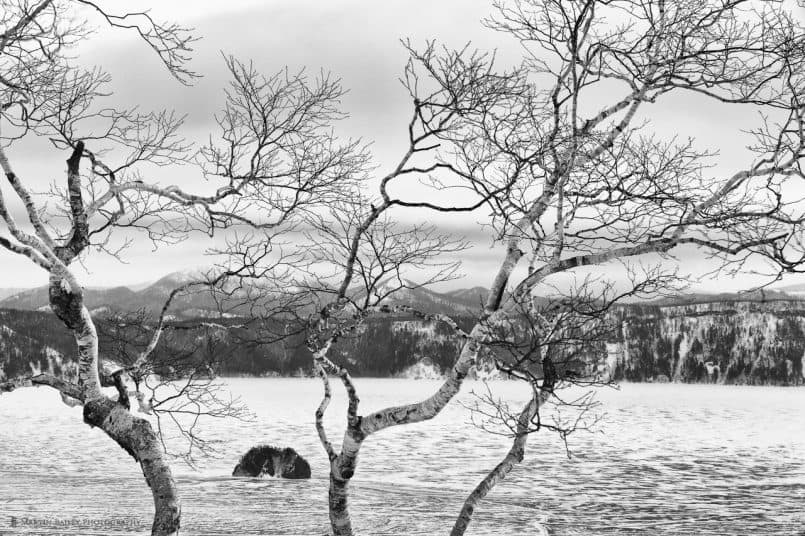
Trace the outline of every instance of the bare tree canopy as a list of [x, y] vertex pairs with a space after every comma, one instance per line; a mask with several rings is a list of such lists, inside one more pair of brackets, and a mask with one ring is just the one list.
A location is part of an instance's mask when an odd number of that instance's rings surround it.
[[[318, 79], [287, 71], [266, 78], [234, 58], [225, 58], [232, 80], [218, 124], [219, 130], [202, 149], [195, 150], [179, 133], [184, 119], [169, 111], [145, 112], [117, 107], [109, 98], [109, 76], [98, 68], [86, 70], [75, 64], [70, 53], [90, 36], [95, 23], [134, 33], [155, 52], [175, 79], [187, 84], [197, 76], [187, 65], [195, 36], [190, 28], [158, 22], [147, 13], [117, 13], [93, 2], [45, 0], [38, 2], [3, 1], [0, 22], [0, 164], [8, 184], [0, 189], [0, 248], [26, 258], [48, 273], [50, 308], [74, 335], [78, 354], [78, 378], [58, 378], [48, 375], [17, 378], [3, 384], [3, 392], [28, 384], [48, 385], [61, 391], [65, 402], [83, 405], [84, 422], [102, 429], [139, 463], [153, 495], [156, 510], [152, 530], [154, 535], [178, 535], [181, 510], [174, 479], [166, 461], [161, 415], [174, 422], [190, 446], [186, 459], [191, 460], [195, 447], [205, 451], [211, 446], [195, 433], [199, 417], [245, 417], [238, 402], [221, 398], [211, 378], [215, 374], [209, 362], [183, 364], [178, 355], [174, 361], [185, 381], [180, 388], [168, 380], [149, 385], [156, 368], [151, 356], [165, 329], [165, 316], [175, 295], [195, 287], [218, 288], [232, 272], [215, 273], [173, 290], [169, 295], [154, 329], [140, 338], [146, 341], [133, 359], [119, 351], [111, 371], [101, 368], [98, 331], [84, 300], [84, 291], [71, 266], [93, 250], [119, 257], [131, 243], [131, 232], [142, 231], [153, 243], [176, 243], [194, 231], [212, 234], [221, 229], [242, 226], [261, 232], [260, 250], [265, 257], [273, 253], [275, 238], [298, 224], [295, 213], [304, 213], [312, 203], [327, 202], [354, 163], [363, 160], [357, 143], [335, 144], [329, 124], [342, 116], [337, 106], [342, 92], [339, 81], [323, 73]], [[42, 179], [18, 176], [13, 165], [15, 143], [24, 138], [48, 139], [53, 149], [68, 155], [66, 175], [42, 195], [32, 190]], [[212, 184], [212, 190], [197, 192], [153, 179], [156, 170], [182, 164], [191, 165]], [[146, 418], [131, 414], [129, 396], [136, 395], [140, 411], [156, 416], [157, 431]], [[126, 340], [117, 350], [130, 350], [139, 344], [135, 333], [115, 331]], [[104, 394], [105, 386], [116, 386], [116, 398]], [[136, 390], [129, 392], [123, 377], [133, 379]], [[164, 389], [179, 389], [165, 396]]]
[[[501, 370], [532, 385], [533, 397], [521, 411], [509, 411], [494, 400], [481, 398], [480, 414], [507, 426], [515, 442], [510, 452], [468, 498], [452, 532], [463, 535], [480, 500], [522, 459], [528, 434], [545, 427], [566, 435], [587, 425], [593, 401], [587, 397], [569, 399], [558, 393], [566, 387], [608, 384], [609, 374], [602, 366], [601, 345], [611, 329], [605, 313], [622, 300], [655, 295], [687, 284], [673, 257], [682, 248], [693, 248], [722, 274], [734, 276], [764, 265], [767, 284], [802, 268], [805, 255], [802, 242], [801, 161], [804, 154], [802, 93], [805, 44], [802, 28], [783, 2], [715, 1], [702, 2], [522, 0], [496, 3], [497, 13], [484, 23], [520, 42], [526, 55], [512, 68], [499, 68], [494, 55], [466, 47], [459, 50], [404, 42], [411, 56], [402, 79], [412, 102], [406, 142], [398, 161], [387, 174], [363, 173], [376, 191], [344, 189], [348, 197], [316, 215], [308, 225], [307, 260], [293, 278], [294, 292], [308, 291], [319, 312], [309, 317], [309, 346], [323, 382], [324, 396], [316, 414], [317, 430], [331, 463], [330, 514], [334, 535], [353, 534], [348, 508], [348, 485], [356, 470], [360, 447], [375, 431], [434, 418], [455, 396], [478, 358], [492, 359]], [[393, 312], [383, 299], [397, 291], [416, 287], [416, 273], [428, 284], [453, 277], [463, 244], [423, 224], [401, 231], [397, 220], [407, 211], [450, 213], [485, 213], [490, 231], [505, 251], [475, 328], [461, 336], [466, 340], [442, 386], [426, 401], [360, 415], [358, 390], [346, 366], [328, 357], [333, 346], [369, 315]], [[734, 170], [723, 176], [712, 172], [719, 155], [706, 147], [708, 140], [666, 139], [651, 130], [652, 107], [673, 93], [690, 92], [726, 105], [755, 107], [760, 115], [745, 162], [729, 162]], [[327, 437], [322, 421], [332, 395], [328, 374], [339, 376], [350, 398], [344, 438], [339, 451]], [[582, 416], [550, 425], [540, 415], [540, 408], [548, 401], [579, 410]], [[445, 195], [395, 193], [424, 191], [395, 187], [418, 180], [438, 194], [454, 191], [461, 204], [439, 203]], [[407, 311], [423, 318], [456, 326], [451, 319], [424, 311]]]
[[[316, 431], [329, 461], [329, 517], [334, 536], [353, 535], [348, 496], [363, 442], [384, 429], [434, 419], [456, 397], [474, 366], [489, 361], [506, 376], [528, 383], [531, 395], [522, 408], [512, 409], [491, 395], [479, 394], [473, 409], [479, 429], [509, 435], [513, 446], [465, 500], [450, 534], [464, 535], [481, 501], [524, 457], [529, 434], [542, 430], [556, 431], [562, 438], [596, 424], [595, 402], [586, 389], [611, 383], [602, 346], [614, 329], [607, 312], [626, 300], [655, 296], [691, 283], [675, 256], [688, 249], [710, 262], [714, 274], [735, 277], [762, 269], [765, 285], [805, 268], [802, 160], [805, 156], [805, 33], [786, 0], [499, 0], [484, 25], [517, 42], [524, 55], [512, 65], [502, 65], [493, 52], [402, 41], [409, 58], [400, 78], [411, 105], [396, 161], [387, 169], [374, 163], [368, 142], [339, 136], [344, 90], [336, 77], [288, 69], [265, 77], [250, 63], [223, 56], [231, 78], [213, 135], [198, 149], [181, 137], [182, 118], [169, 111], [144, 112], [108, 105], [108, 74], [75, 67], [69, 54], [98, 23], [139, 36], [181, 84], [196, 78], [187, 61], [195, 38], [192, 29], [157, 22], [147, 13], [114, 13], [86, 0], [0, 1], [0, 165], [9, 183], [0, 188], [0, 247], [30, 260], [48, 273], [51, 309], [75, 335], [80, 365], [77, 382], [42, 375], [8, 382], [3, 391], [28, 382], [49, 385], [84, 406], [84, 421], [103, 430], [140, 462], [157, 506], [152, 534], [178, 534], [180, 503], [157, 429], [129, 411], [132, 393], [146, 412], [175, 416], [184, 409], [155, 398], [153, 351], [169, 328], [165, 317], [176, 294], [198, 288], [213, 289], [223, 307], [235, 307], [267, 328], [254, 337], [269, 342], [302, 331], [324, 391], [315, 415]], [[71, 265], [92, 250], [119, 256], [136, 230], [155, 243], [177, 243], [192, 233], [226, 234], [215, 271], [171, 292], [154, 326], [138, 334], [112, 326], [120, 341], [119, 369], [106, 376], [99, 371], [98, 333]], [[463, 341], [441, 386], [423, 401], [361, 414], [358, 385], [333, 349], [370, 317], [401, 312], [451, 328]], [[418, 288], [456, 279], [468, 242], [430, 220], [454, 221], [466, 214], [481, 218], [501, 256], [473, 327], [463, 331], [451, 316], [392, 304], [390, 298]], [[722, 161], [710, 141], [662, 136], [650, 122], [658, 105], [676, 94], [693, 94], [707, 102], [759, 112], [744, 161]], [[66, 176], [39, 196], [13, 166], [15, 142], [37, 136], [68, 156]], [[182, 396], [194, 402], [193, 416], [216, 406], [223, 416], [238, 416], [238, 407], [209, 397], [208, 377], [193, 363]], [[341, 382], [349, 398], [342, 443], [334, 446], [323, 424], [332, 396], [331, 377]], [[158, 181], [153, 170], [192, 165], [208, 189], [197, 191]], [[179, 425], [193, 445], [204, 447], [191, 427]], [[566, 418], [546, 418], [550, 406], [570, 412]], [[103, 393], [105, 382], [117, 387], [117, 400]], [[133, 393], [124, 385], [123, 373], [136, 384]]]

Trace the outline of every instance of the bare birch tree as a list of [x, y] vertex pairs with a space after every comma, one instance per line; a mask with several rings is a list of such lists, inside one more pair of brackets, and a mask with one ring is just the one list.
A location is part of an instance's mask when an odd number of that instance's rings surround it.
[[[97, 327], [87, 308], [82, 287], [71, 266], [91, 250], [119, 255], [131, 232], [142, 231], [154, 242], [172, 242], [194, 231], [206, 232], [243, 225], [262, 231], [261, 255], [273, 255], [276, 236], [294, 225], [296, 213], [306, 211], [311, 204], [326, 202], [347, 176], [354, 163], [363, 159], [357, 143], [335, 144], [329, 125], [341, 116], [337, 105], [342, 92], [339, 82], [324, 75], [312, 80], [303, 73], [283, 72], [263, 78], [252, 66], [227, 58], [232, 80], [222, 114], [218, 118], [219, 133], [197, 152], [180, 137], [181, 118], [168, 111], [145, 114], [108, 104], [108, 75], [98, 69], [84, 70], [69, 57], [70, 50], [90, 36], [92, 18], [122, 31], [133, 31], [152, 49], [179, 82], [188, 83], [196, 76], [187, 66], [194, 36], [189, 28], [156, 22], [148, 13], [115, 14], [87, 0], [2, 1], [0, 44], [0, 165], [9, 184], [0, 189], [0, 248], [25, 257], [48, 274], [50, 307], [73, 334], [77, 344], [78, 378], [74, 381], [43, 375], [12, 380], [3, 385], [4, 392], [25, 384], [48, 385], [60, 391], [64, 399], [82, 405], [85, 423], [102, 429], [140, 464], [155, 501], [153, 535], [170, 535], [179, 533], [181, 511], [178, 494], [159, 436], [148, 419], [130, 413], [129, 393], [123, 375], [138, 381], [148, 375], [151, 355], [163, 332], [168, 300], [147, 345], [133, 362], [106, 375], [100, 371]], [[34, 194], [34, 187], [43, 181], [18, 175], [14, 167], [14, 144], [23, 137], [49, 141], [56, 150], [68, 155], [66, 176], [44, 195]], [[212, 180], [213, 192], [191, 192], [150, 179], [160, 167], [195, 162], [199, 174]], [[136, 385], [135, 392], [145, 413], [154, 412], [154, 403], [143, 400]], [[108, 396], [102, 388], [108, 383], [117, 387], [118, 397]], [[16, 215], [12, 201], [24, 207], [22, 221]], [[198, 392], [183, 390], [184, 399], [192, 400]]]
[[[240, 399], [229, 394], [217, 378], [219, 367], [229, 358], [221, 343], [233, 330], [242, 329], [248, 323], [211, 319], [170, 322], [168, 313], [175, 298], [187, 293], [213, 294], [229, 275], [224, 272], [210, 277], [199, 274], [192, 280], [174, 288], [168, 295], [154, 323], [148, 311], [125, 311], [107, 315], [96, 321], [103, 358], [101, 365], [103, 373], [118, 391], [118, 402], [130, 410], [132, 397], [136, 400], [138, 412], [154, 417], [157, 435], [165, 453], [179, 458], [194, 467], [198, 456], [218, 455], [223, 440], [200, 434], [200, 428], [208, 419], [234, 419], [246, 422], [252, 420], [252, 415]], [[134, 385], [133, 391], [127, 387], [126, 379]]]
[[[310, 273], [296, 277], [295, 286], [325, 298], [309, 321], [309, 346], [325, 392], [316, 414], [316, 427], [330, 462], [330, 522], [335, 536], [354, 534], [347, 501], [362, 443], [386, 428], [435, 418], [456, 395], [480, 355], [490, 355], [501, 369], [530, 383], [534, 395], [519, 412], [493, 405], [490, 414], [509, 427], [513, 448], [467, 498], [451, 534], [463, 535], [483, 497], [523, 459], [528, 435], [544, 427], [565, 435], [579, 425], [575, 419], [550, 427], [539, 411], [549, 399], [587, 412], [590, 401], [564, 401], [557, 393], [566, 385], [601, 385], [609, 380], [594, 343], [606, 332], [605, 311], [629, 296], [655, 294], [687, 281], [677, 270], [679, 252], [708, 259], [715, 273], [733, 277], [765, 267], [768, 283], [785, 273], [801, 271], [805, 257], [802, 241], [803, 207], [795, 184], [802, 179], [805, 45], [802, 29], [783, 2], [624, 0], [501, 0], [487, 25], [518, 40], [527, 55], [508, 71], [497, 67], [493, 56], [466, 48], [455, 52], [429, 43], [422, 50], [406, 43], [411, 57], [403, 79], [413, 101], [406, 148], [389, 174], [367, 178], [379, 187], [375, 196], [358, 196], [313, 219], [308, 244]], [[442, 385], [427, 400], [361, 415], [359, 393], [346, 364], [335, 363], [329, 354], [334, 345], [368, 316], [393, 310], [382, 303], [389, 292], [413, 286], [406, 278], [420, 268], [440, 279], [456, 257], [455, 244], [432, 229], [415, 226], [400, 234], [404, 213], [456, 213], [487, 210], [489, 227], [503, 255], [477, 324], [465, 334], [446, 316], [408, 310], [420, 317], [453, 325], [465, 341]], [[719, 155], [693, 140], [664, 139], [644, 120], [671, 93], [686, 93], [721, 104], [756, 108], [761, 114], [744, 162], [723, 162], [734, 170], [724, 176], [711, 171]], [[339, 449], [328, 438], [322, 421], [332, 396], [328, 374], [338, 377], [349, 397], [345, 433]], [[414, 200], [396, 195], [395, 186], [418, 179], [435, 189]], [[437, 202], [453, 189], [469, 202], [463, 205]]]
[[[496, 333], [515, 309], [515, 325], [530, 317], [531, 327], [546, 323], [544, 307], [534, 307], [533, 300], [559, 281], [582, 277], [592, 291], [572, 292], [555, 303], [547, 326], [519, 331], [528, 344], [519, 343], [500, 364], [532, 383], [534, 395], [520, 413], [502, 415], [514, 438], [512, 449], [468, 497], [450, 534], [463, 535], [480, 500], [522, 459], [528, 434], [546, 426], [539, 409], [549, 399], [565, 402], [556, 392], [560, 387], [606, 381], [608, 373], [586, 361], [547, 363], [556, 353], [575, 355], [575, 348], [591, 347], [602, 324], [598, 314], [632, 293], [655, 292], [686, 281], [676, 270], [675, 253], [683, 247], [709, 259], [714, 273], [732, 277], [764, 267], [767, 284], [787, 273], [803, 269], [802, 229], [803, 207], [796, 183], [803, 178], [801, 166], [805, 145], [802, 131], [805, 46], [803, 30], [782, 2], [713, 1], [709, 2], [529, 0], [497, 3], [498, 14], [486, 24], [519, 40], [528, 54], [520, 68], [535, 84], [531, 96], [515, 109], [526, 114], [511, 121], [502, 114], [468, 114], [470, 129], [486, 146], [504, 150], [514, 162], [527, 164], [512, 195], [500, 199], [492, 221], [498, 238], [507, 245], [507, 253], [486, 306], [479, 335], [485, 344], [501, 339]], [[712, 176], [709, 170], [717, 161], [717, 152], [698, 148], [695, 140], [663, 140], [635, 117], [650, 117], [651, 107], [670, 93], [691, 92], [720, 103], [754, 106], [761, 115], [745, 160], [724, 177]], [[631, 276], [619, 284], [605, 272], [622, 265]], [[527, 272], [514, 281], [514, 268], [525, 256], [528, 260]], [[574, 419], [555, 428], [564, 436], [579, 424]], [[437, 64], [427, 52], [423, 55], [425, 66]], [[585, 322], [574, 326], [580, 312]], [[513, 340], [511, 328], [504, 339]]]

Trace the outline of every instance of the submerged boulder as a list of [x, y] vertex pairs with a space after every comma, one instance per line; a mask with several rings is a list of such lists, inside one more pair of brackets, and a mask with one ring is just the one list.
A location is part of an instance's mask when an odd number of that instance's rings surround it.
[[311, 477], [311, 471], [308, 462], [293, 449], [287, 447], [283, 449], [268, 445], [259, 445], [250, 449], [247, 453], [243, 455], [233, 471], [232, 476], [246, 476], [257, 477], [267, 474], [271, 476], [293, 479], [306, 479]]

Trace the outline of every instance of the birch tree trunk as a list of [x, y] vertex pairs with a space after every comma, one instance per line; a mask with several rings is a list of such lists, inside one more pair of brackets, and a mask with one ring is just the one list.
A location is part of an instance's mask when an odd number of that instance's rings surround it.
[[73, 333], [78, 347], [79, 383], [84, 404], [83, 419], [87, 424], [101, 429], [139, 463], [146, 481], [152, 492], [155, 508], [155, 514], [151, 532], [152, 536], [175, 536], [179, 535], [181, 509], [175, 482], [170, 469], [164, 458], [161, 445], [154, 430], [149, 421], [133, 415], [125, 406], [103, 394], [98, 369], [98, 336], [89, 312], [85, 306], [81, 289], [72, 289], [66, 278], [52, 273], [49, 286], [49, 297], [52, 310]]
[[362, 419], [355, 413], [357, 409], [357, 396], [350, 381], [348, 391], [350, 398], [349, 418], [350, 424], [345, 433], [340, 454], [331, 458], [331, 467], [329, 496], [329, 512], [333, 536], [353, 536], [353, 532], [348, 505], [349, 484], [356, 471], [359, 451], [366, 436], [361, 427]]
[[329, 515], [333, 536], [351, 536], [353, 532], [348, 506], [349, 483], [349, 479], [336, 476], [335, 472], [331, 470], [330, 481], [330, 486], [328, 494], [329, 504]]
[[535, 396], [526, 405], [518, 418], [517, 431], [512, 446], [501, 462], [491, 471], [485, 477], [468, 496], [450, 534], [452, 536], [463, 536], [469, 526], [475, 509], [493, 488], [506, 477], [517, 464], [521, 463], [524, 457], [526, 442], [530, 432], [529, 428], [531, 421], [536, 415], [540, 405], [548, 396]]

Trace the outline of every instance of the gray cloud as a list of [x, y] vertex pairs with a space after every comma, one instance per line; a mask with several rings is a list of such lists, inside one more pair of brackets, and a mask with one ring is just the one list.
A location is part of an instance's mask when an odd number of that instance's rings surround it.
[[[519, 45], [482, 27], [478, 21], [491, 11], [488, 0], [392, 1], [376, 2], [351, 0], [320, 2], [309, 0], [290, 2], [241, 0], [232, 2], [194, 2], [191, 13], [187, 3], [151, 2], [155, 16], [189, 20], [203, 38], [197, 45], [192, 67], [205, 76], [190, 89], [173, 81], [150, 50], [130, 35], [105, 31], [81, 49], [81, 61], [88, 65], [101, 65], [113, 75], [114, 103], [139, 106], [144, 110], [167, 108], [188, 114], [187, 135], [200, 143], [214, 128], [212, 118], [223, 102], [223, 89], [228, 79], [220, 53], [230, 53], [244, 60], [252, 59], [260, 70], [270, 74], [287, 66], [293, 70], [305, 67], [312, 75], [323, 69], [340, 76], [349, 92], [342, 103], [351, 116], [340, 129], [347, 135], [371, 140], [381, 170], [387, 169], [402, 151], [410, 102], [398, 81], [407, 57], [398, 40], [407, 37], [420, 44], [431, 37], [457, 48], [472, 40], [481, 49], [499, 48], [504, 63], [517, 57]], [[717, 143], [728, 164], [743, 163], [745, 138], [736, 131], [752, 126], [754, 115], [749, 107], [741, 113], [688, 93], [660, 101], [649, 113], [662, 135], [697, 136]], [[126, 255], [131, 264], [122, 265], [102, 256], [91, 256], [84, 279], [90, 285], [135, 283], [166, 272], [194, 267], [204, 263], [205, 240], [197, 236], [178, 245], [151, 253], [149, 244], [139, 243]], [[467, 215], [437, 220], [441, 228], [466, 236], [476, 245], [465, 257], [466, 285], [488, 285], [504, 248], [490, 248], [490, 236], [474, 224], [480, 217]], [[51, 179], [63, 177], [65, 156], [34, 143], [16, 146], [11, 155], [20, 174], [40, 189]], [[27, 260], [2, 257], [2, 272], [21, 285], [44, 284], [44, 274], [38, 274]], [[197, 179], [197, 171], [187, 168], [178, 170], [159, 170], [156, 176], [163, 182], [189, 182]], [[599, 95], [592, 100], [594, 105], [612, 95]], [[405, 213], [402, 219], [416, 218]]]

